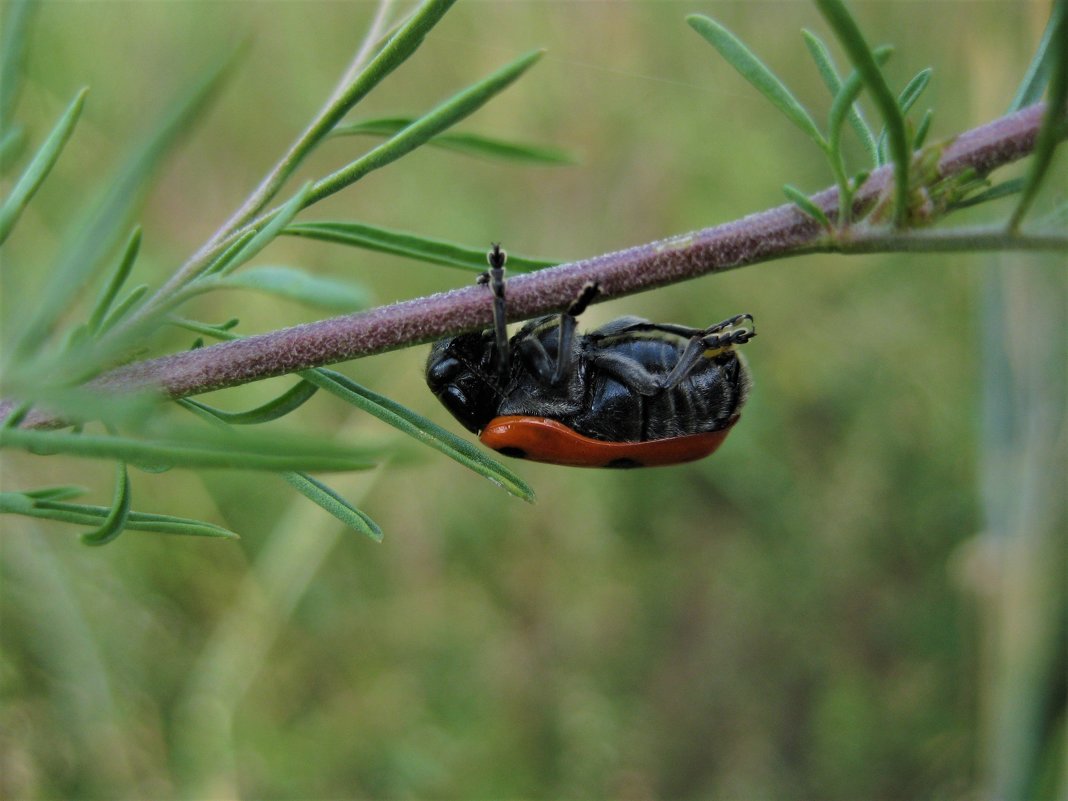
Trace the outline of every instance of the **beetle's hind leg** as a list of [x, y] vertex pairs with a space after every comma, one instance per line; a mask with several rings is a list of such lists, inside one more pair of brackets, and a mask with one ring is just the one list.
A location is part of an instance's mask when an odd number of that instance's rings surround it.
[[740, 314], [712, 326], [691, 338], [675, 366], [662, 380], [661, 385], [662, 390], [668, 390], [677, 386], [695, 369], [702, 359], [714, 358], [736, 345], [744, 344], [757, 334], [751, 314]]

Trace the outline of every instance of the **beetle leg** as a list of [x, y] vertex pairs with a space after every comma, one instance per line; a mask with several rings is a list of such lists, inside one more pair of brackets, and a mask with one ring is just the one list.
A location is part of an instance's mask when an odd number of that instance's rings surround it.
[[544, 318], [544, 322], [532, 331], [526, 330], [530, 336], [517, 335], [515, 343], [520, 357], [535, 379], [544, 387], [552, 387], [566, 381], [572, 367], [577, 325], [577, 316], [582, 313], [599, 291], [598, 284], [591, 282], [584, 285], [580, 293], [566, 311], [560, 314], [556, 323], [557, 341], [555, 363], [541, 338], [546, 332], [551, 333], [553, 324], [551, 316]]
[[555, 370], [552, 360], [543, 344], [539, 339], [532, 337], [517, 337], [516, 345], [518, 357], [538, 382], [544, 386], [549, 386]]
[[643, 396], [652, 396], [660, 392], [662, 388], [657, 377], [636, 360], [628, 356], [619, 354], [609, 350], [601, 350], [591, 355], [591, 360], [598, 369], [625, 386]]
[[751, 314], [741, 314], [710, 327], [699, 335], [691, 338], [675, 366], [660, 382], [661, 389], [668, 390], [677, 386], [688, 376], [703, 359], [714, 358], [735, 345], [743, 344], [756, 335]]
[[697, 336], [704, 336], [738, 324], [748, 319], [751, 335], [756, 335], [752, 329], [752, 317], [748, 314], [740, 314], [704, 329], [669, 323], [654, 323], [638, 318], [620, 318], [588, 334], [591, 339], [602, 341], [608, 341], [627, 338], [630, 334], [650, 332], [671, 334], [687, 339]]
[[498, 244], [494, 242], [487, 256], [490, 267], [488, 274], [484, 273], [479, 277], [479, 283], [488, 283], [493, 295], [493, 311], [497, 375], [501, 381], [507, 378], [510, 362], [509, 344], [507, 330], [504, 269], [508, 254]]
[[557, 385], [564, 381], [570, 370], [572, 362], [571, 356], [574, 345], [574, 338], [577, 327], [577, 317], [583, 313], [593, 299], [599, 292], [599, 285], [594, 282], [588, 282], [583, 287], [578, 296], [560, 317], [556, 366], [551, 379], [553, 385]]

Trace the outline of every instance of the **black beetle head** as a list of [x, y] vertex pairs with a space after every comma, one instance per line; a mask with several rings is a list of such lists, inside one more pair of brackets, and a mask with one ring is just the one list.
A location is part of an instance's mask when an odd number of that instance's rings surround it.
[[494, 333], [490, 330], [441, 339], [433, 344], [426, 366], [426, 381], [431, 391], [460, 423], [471, 432], [478, 434], [496, 415], [502, 396], [494, 364]]

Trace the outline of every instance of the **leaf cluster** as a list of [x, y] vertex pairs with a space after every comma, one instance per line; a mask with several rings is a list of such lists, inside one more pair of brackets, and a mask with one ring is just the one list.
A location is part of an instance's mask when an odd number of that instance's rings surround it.
[[[149, 395], [102, 401], [77, 388], [83, 381], [140, 352], [144, 342], [163, 327], [173, 324], [196, 333], [195, 348], [205, 339], [237, 339], [238, 318], [217, 326], [181, 316], [180, 307], [193, 297], [223, 290], [267, 292], [338, 313], [365, 309], [372, 297], [364, 285], [348, 278], [318, 276], [292, 265], [255, 263], [263, 250], [281, 235], [307, 238], [472, 271], [484, 269], [484, 249], [352, 221], [296, 221], [299, 213], [426, 144], [469, 156], [527, 164], [560, 165], [572, 160], [560, 150], [449, 130], [509, 86], [539, 59], [540, 51], [525, 54], [417, 116], [342, 123], [363, 98], [413, 55], [455, 0], [426, 0], [384, 37], [384, 20], [377, 18], [352, 65], [319, 113], [232, 217], [154, 293], [147, 284], [128, 285], [142, 251], [143, 231], [128, 225], [156, 170], [184, 133], [199, 120], [239, 58], [237, 51], [222, 57], [181, 93], [112, 177], [82, 219], [71, 224], [69, 240], [49, 274], [42, 296], [8, 327], [3, 366], [3, 395], [11, 399], [0, 435], [0, 448], [115, 461], [115, 494], [110, 508], [69, 503], [82, 489], [62, 487], [3, 493], [0, 511], [95, 527], [81, 537], [87, 545], [111, 542], [124, 530], [227, 537], [236, 535], [210, 523], [133, 511], [129, 467], [157, 473], [175, 468], [256, 470], [274, 473], [350, 527], [378, 540], [383, 534], [374, 521], [309, 472], [368, 469], [388, 458], [392, 449], [340, 445], [324, 439], [280, 433], [267, 425], [298, 409], [321, 388], [481, 474], [518, 497], [531, 501], [534, 493], [519, 477], [471, 445], [407, 408], [328, 369], [310, 370], [275, 400], [243, 412], [225, 412], [189, 398], [176, 401], [187, 420], [160, 413], [172, 402]], [[75, 132], [89, 89], [81, 88], [28, 159], [0, 206], [0, 245], [8, 238]], [[9, 9], [3, 46], [3, 139], [6, 170], [26, 136], [12, 123], [34, 0], [20, 0]], [[298, 166], [329, 137], [376, 137], [382, 141], [360, 156], [285, 196], [286, 184]], [[45, 432], [19, 426], [31, 408], [44, 407], [73, 425]], [[80, 324], [66, 324], [88, 285], [102, 276], [102, 286]], [[511, 266], [522, 272], [553, 265], [549, 260], [513, 256]]]
[[[819, 127], [813, 115], [779, 77], [728, 29], [707, 16], [693, 14], [687, 20], [693, 29], [717, 49], [720, 55], [820, 149], [827, 161], [838, 190], [838, 208], [833, 216], [797, 187], [787, 184], [782, 191], [800, 210], [820, 223], [829, 235], [841, 239], [861, 221], [871, 227], [890, 219], [896, 229], [931, 223], [947, 212], [1023, 192], [1009, 228], [1015, 230], [1047, 173], [1055, 144], [1064, 138], [1064, 115], [1065, 91], [1061, 85], [1068, 60], [1068, 34], [1064, 21], [1066, 3], [1057, 1], [1044, 39], [1014, 105], [1014, 110], [1037, 100], [1048, 77], [1050, 88], [1050, 108], [1030, 174], [1023, 180], [1013, 179], [995, 186], [973, 172], [943, 178], [937, 170], [941, 146], [925, 147], [934, 112], [928, 107], [916, 120], [909, 116], [931, 80], [932, 68], [920, 69], [896, 94], [882, 68], [893, 54], [892, 46], [871, 46], [842, 0], [814, 0], [853, 69], [843, 78], [825, 41], [812, 31], [802, 30], [803, 41], [831, 98], [824, 128]], [[891, 194], [858, 207], [857, 194], [875, 169], [890, 163], [894, 177]], [[867, 157], [867, 163], [852, 169], [846, 159], [844, 130], [847, 123]], [[867, 91], [882, 123], [877, 134], [858, 103], [862, 93]]]

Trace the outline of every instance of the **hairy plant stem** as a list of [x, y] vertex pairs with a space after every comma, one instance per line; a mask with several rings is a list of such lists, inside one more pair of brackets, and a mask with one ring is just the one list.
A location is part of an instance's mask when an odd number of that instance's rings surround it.
[[[85, 386], [91, 390], [108, 393], [153, 389], [172, 397], [182, 397], [426, 342], [445, 336], [488, 326], [492, 318], [492, 298], [485, 286], [471, 285], [461, 289], [150, 360], [132, 363], [96, 377]], [[597, 281], [601, 290], [598, 300], [606, 300], [701, 276], [773, 259], [818, 250], [960, 250], [966, 246], [954, 232], [925, 231], [921, 234], [854, 231], [856, 237], [836, 242], [825, 239], [826, 230], [791, 203], [714, 227], [511, 278], [509, 282], [509, 318], [514, 321], [566, 308], [587, 281]], [[943, 146], [938, 175], [948, 177], [969, 168], [981, 175], [1030, 153], [1046, 107], [1037, 104], [964, 133]], [[868, 208], [894, 189], [892, 165], [875, 170], [854, 197], [854, 210]], [[1008, 249], [1064, 246], [1056, 237], [1017, 237], [987, 232], [984, 249], [998, 246]], [[833, 221], [838, 215], [838, 189], [832, 187], [811, 198]], [[60, 423], [45, 413], [33, 410], [20, 425], [46, 428]], [[0, 402], [0, 421], [16, 407], [15, 401]]]
[[849, 230], [842, 236], [827, 237], [797, 251], [797, 255], [819, 252], [849, 254], [903, 252], [976, 252], [993, 251], [1068, 252], [1068, 235], [1044, 234], [1033, 235], [1012, 233], [1003, 227], [976, 227], [939, 231], [912, 231], [904, 234], [879, 231], [865, 231]]

